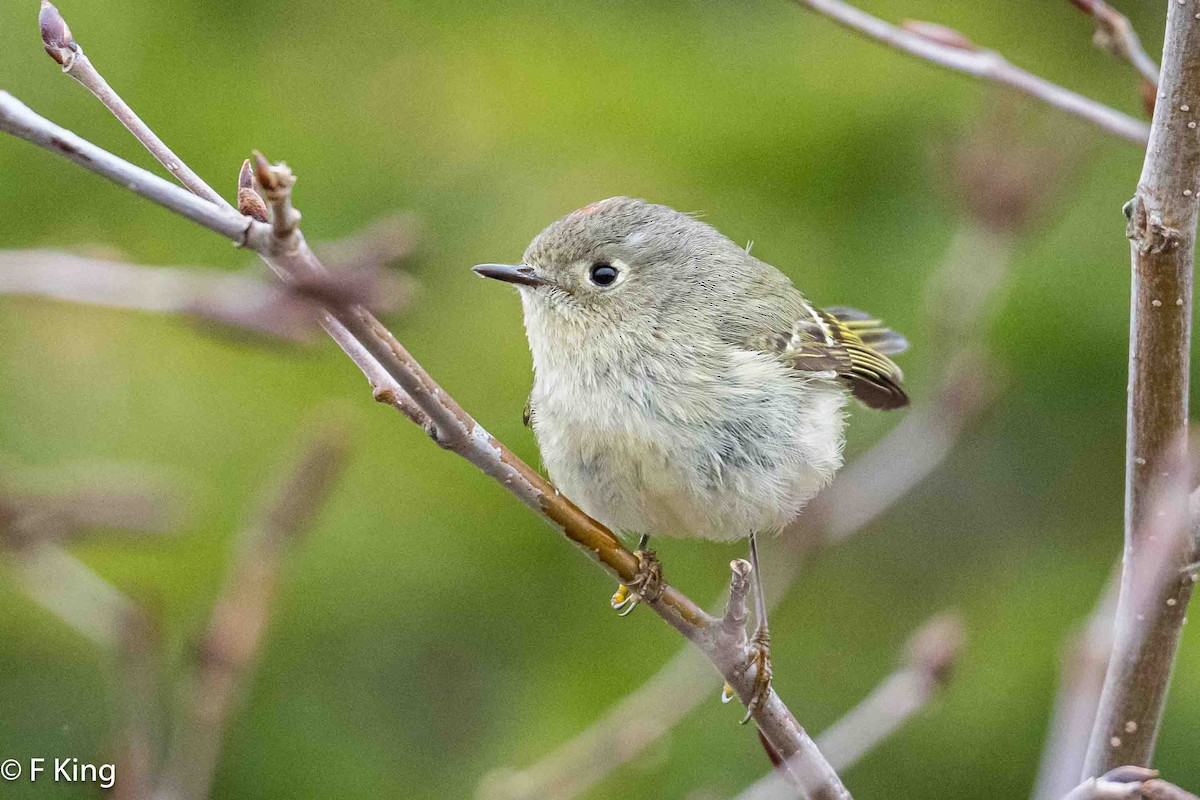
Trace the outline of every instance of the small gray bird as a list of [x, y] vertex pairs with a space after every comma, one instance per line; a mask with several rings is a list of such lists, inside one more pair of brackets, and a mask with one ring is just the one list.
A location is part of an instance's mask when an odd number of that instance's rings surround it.
[[514, 284], [519, 289], [535, 376], [526, 412], [552, 480], [587, 513], [618, 532], [642, 535], [637, 549], [643, 568], [638, 580], [614, 594], [613, 606], [624, 613], [661, 589], [660, 571], [646, 544], [650, 535], [730, 540], [749, 537], [756, 611], [756, 691], [751, 710], [765, 698], [770, 682], [769, 639], [755, 535], [782, 530], [841, 466], [846, 403], [850, 395], [874, 409], [895, 409], [908, 404], [900, 369], [886, 356], [906, 350], [907, 340], [862, 312], [836, 306], [823, 310], [810, 304], [785, 275], [696, 218], [643, 200], [615, 197], [586, 206], [549, 225], [529, 246], [520, 265], [482, 264], [473, 269], [480, 275]]

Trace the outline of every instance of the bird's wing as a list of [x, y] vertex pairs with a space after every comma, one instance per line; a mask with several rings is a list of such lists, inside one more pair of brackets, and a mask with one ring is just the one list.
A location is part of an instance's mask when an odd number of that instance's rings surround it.
[[805, 303], [805, 314], [788, 332], [774, 336], [774, 349], [784, 361], [799, 371], [810, 373], [829, 372], [848, 387], [856, 399], [871, 408], [889, 410], [906, 406], [909, 400], [901, 385], [904, 373], [886, 356], [907, 350], [907, 340], [864, 312], [844, 307], [817, 308]]

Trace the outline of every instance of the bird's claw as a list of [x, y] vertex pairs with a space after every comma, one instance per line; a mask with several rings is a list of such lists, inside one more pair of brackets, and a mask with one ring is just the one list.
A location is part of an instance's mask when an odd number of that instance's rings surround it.
[[622, 617], [626, 616], [634, 610], [640, 602], [641, 598], [626, 585], [622, 582], [612, 596], [610, 603], [611, 607]]
[[638, 549], [634, 551], [639, 563], [637, 575], [626, 583], [620, 584], [610, 600], [611, 607], [623, 617], [632, 612], [643, 600], [654, 601], [662, 595], [663, 587], [662, 564], [658, 561], [655, 551]]
[[760, 630], [753, 638], [750, 644], [751, 652], [744, 669], [748, 669], [752, 664], [755, 669], [754, 688], [746, 707], [746, 713], [740, 724], [746, 724], [766, 701], [771, 692], [772, 670], [769, 637], [765, 630]]

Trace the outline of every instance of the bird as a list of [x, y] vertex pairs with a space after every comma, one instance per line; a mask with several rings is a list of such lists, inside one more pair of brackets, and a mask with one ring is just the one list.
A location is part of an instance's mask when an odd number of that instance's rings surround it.
[[750, 645], [756, 676], [746, 720], [766, 698], [771, 681], [770, 636], [758, 557], [758, 537], [781, 531], [832, 478], [841, 465], [847, 409], [851, 398], [872, 409], [891, 410], [909, 405], [901, 370], [889, 357], [907, 350], [907, 340], [867, 313], [843, 306], [814, 306], [787, 276], [693, 215], [639, 199], [613, 196], [566, 214], [536, 235], [518, 264], [481, 263], [473, 268], [478, 275], [515, 285], [519, 293], [535, 377], [523, 418], [533, 431], [546, 469], [556, 486], [590, 516], [637, 542], [639, 576], [618, 588], [611, 603], [623, 615], [661, 591], [661, 567], [648, 545], [650, 537], [694, 537], [722, 541], [748, 540], [756, 625]]

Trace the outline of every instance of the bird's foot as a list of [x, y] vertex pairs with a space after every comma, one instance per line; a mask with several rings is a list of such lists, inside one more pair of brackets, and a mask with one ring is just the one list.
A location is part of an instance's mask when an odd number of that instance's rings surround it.
[[[765, 703], [771, 692], [772, 668], [770, 653], [770, 638], [766, 628], [760, 628], [755, 633], [749, 645], [750, 652], [742, 672], [754, 667], [754, 688], [746, 707], [746, 713], [740, 724], [746, 724], [758, 709]], [[723, 691], [723, 701], [726, 696]]]
[[657, 558], [655, 551], [640, 549], [635, 551], [639, 564], [637, 575], [627, 583], [620, 584], [610, 600], [611, 607], [622, 617], [632, 612], [643, 600], [654, 601], [661, 595], [664, 586], [661, 565]]

